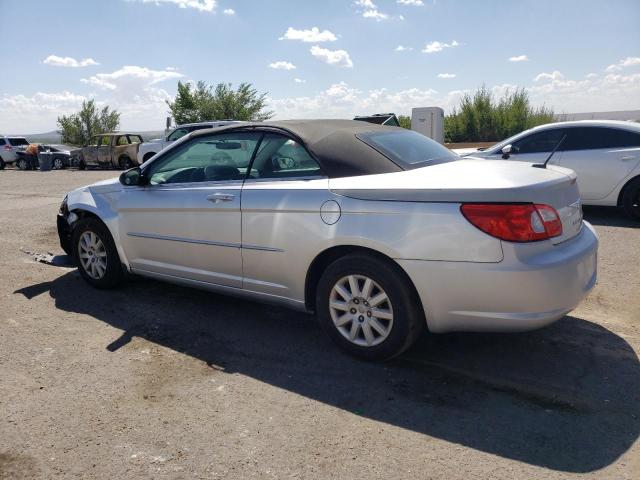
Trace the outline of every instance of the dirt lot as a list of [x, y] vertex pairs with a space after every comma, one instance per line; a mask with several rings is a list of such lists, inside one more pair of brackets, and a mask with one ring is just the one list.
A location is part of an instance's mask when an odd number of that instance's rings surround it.
[[585, 214], [600, 234], [599, 284], [578, 309], [556, 324], [536, 332], [516, 335], [458, 334], [424, 337], [408, 354], [388, 364], [366, 364], [339, 354], [310, 317], [286, 310], [139, 279], [118, 290], [106, 292], [90, 289], [74, 270], [36, 263], [19, 249], [59, 252], [54, 217], [66, 190], [112, 176], [118, 172], [22, 172], [6, 170], [0, 173], [0, 478], [363, 478], [600, 478], [623, 479], [640, 478], [640, 362], [640, 230], [614, 209], [586, 209]]

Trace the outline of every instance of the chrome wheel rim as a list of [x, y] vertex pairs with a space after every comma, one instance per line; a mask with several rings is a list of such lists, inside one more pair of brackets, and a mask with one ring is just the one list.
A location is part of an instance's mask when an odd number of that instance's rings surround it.
[[78, 243], [78, 251], [80, 263], [86, 274], [93, 279], [98, 280], [102, 279], [106, 273], [107, 265], [107, 253], [104, 244], [98, 235], [91, 231], [87, 231], [82, 234]]
[[54, 160], [54, 168], [57, 169], [62, 169], [64, 165], [62, 159], [58, 159], [60, 158]]
[[392, 304], [388, 296], [381, 286], [370, 278], [363, 275], [349, 275], [338, 280], [330, 292], [329, 305], [330, 315], [335, 326], [342, 336], [352, 343], [360, 346], [369, 347], [378, 345], [388, 338], [393, 326], [394, 317]]

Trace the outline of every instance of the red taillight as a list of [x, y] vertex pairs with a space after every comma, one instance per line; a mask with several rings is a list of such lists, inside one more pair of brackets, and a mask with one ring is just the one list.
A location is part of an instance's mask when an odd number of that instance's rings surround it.
[[10, 145], [5, 145], [4, 147], [4, 151], [5, 150], [9, 151], [12, 150], [12, 146]]
[[461, 212], [469, 222], [486, 233], [502, 240], [514, 242], [529, 242], [542, 240], [562, 235], [562, 224], [556, 210], [549, 205], [533, 204], [482, 204], [470, 203], [461, 205]]

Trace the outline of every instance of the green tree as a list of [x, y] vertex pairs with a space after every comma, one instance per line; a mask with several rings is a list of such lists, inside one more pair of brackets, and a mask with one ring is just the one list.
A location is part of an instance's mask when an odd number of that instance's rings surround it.
[[183, 83], [179, 81], [177, 94], [173, 102], [167, 102], [171, 114], [177, 124], [227, 119], [250, 121], [262, 121], [273, 117], [273, 111], [265, 110], [267, 93], [259, 94], [250, 83], [241, 83], [235, 91], [231, 84], [219, 83], [215, 88], [200, 80], [195, 86], [189, 83]]
[[397, 117], [400, 125], [400, 127], [407, 129], [411, 129], [411, 117], [403, 115], [400, 115]]
[[451, 114], [445, 117], [445, 142], [452, 142], [499, 141], [534, 126], [554, 121], [554, 114], [552, 110], [544, 106], [537, 108], [531, 106], [528, 94], [523, 88], [508, 90], [497, 100], [487, 88], [483, 85], [472, 94], [465, 94], [460, 101], [459, 109], [454, 108]]
[[97, 109], [94, 98], [88, 101], [83, 101], [82, 106], [80, 111], [71, 115], [63, 115], [57, 118], [57, 125], [62, 136], [62, 142], [73, 145], [85, 145], [92, 136], [101, 133], [115, 131], [119, 128], [120, 118], [120, 113], [115, 110], [110, 111], [110, 107], [106, 106], [101, 109]]

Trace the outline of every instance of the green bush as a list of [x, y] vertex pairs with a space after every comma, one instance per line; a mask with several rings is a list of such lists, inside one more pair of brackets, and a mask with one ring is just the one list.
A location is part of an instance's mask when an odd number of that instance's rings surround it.
[[527, 92], [523, 89], [507, 90], [502, 97], [496, 100], [489, 90], [483, 85], [473, 95], [465, 94], [462, 99], [458, 108], [454, 108], [452, 113], [445, 117], [445, 142], [450, 143], [469, 142], [480, 141], [485, 142], [498, 141], [537, 125], [554, 122], [554, 115], [552, 110], [544, 106], [536, 109], [531, 106]]

